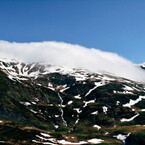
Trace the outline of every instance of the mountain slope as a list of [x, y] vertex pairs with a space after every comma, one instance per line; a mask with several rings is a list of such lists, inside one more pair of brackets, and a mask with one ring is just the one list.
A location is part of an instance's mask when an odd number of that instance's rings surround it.
[[137, 144], [140, 139], [143, 145], [145, 143], [143, 138], [144, 134], [145, 116], [145, 88], [144, 84], [136, 82], [119, 77], [108, 74], [98, 73], [92, 73], [87, 70], [81, 69], [71, 69], [39, 63], [27, 64], [15, 61], [9, 61], [1, 60], [0, 65], [1, 70], [0, 73], [0, 130], [0, 142], [4, 144], [80, 144], [86, 144], [119, 145], [123, 145], [125, 141], [127, 145], [129, 145], [133, 142]]

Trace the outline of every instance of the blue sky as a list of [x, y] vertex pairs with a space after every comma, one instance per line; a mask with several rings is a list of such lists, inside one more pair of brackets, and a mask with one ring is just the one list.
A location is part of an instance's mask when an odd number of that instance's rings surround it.
[[140, 62], [145, 61], [145, 0], [0, 0], [0, 40], [14, 41], [19, 42], [44, 41], [60, 41], [69, 43], [82, 45], [90, 48], [92, 47], [100, 49], [106, 51], [114, 52], [136, 63]]

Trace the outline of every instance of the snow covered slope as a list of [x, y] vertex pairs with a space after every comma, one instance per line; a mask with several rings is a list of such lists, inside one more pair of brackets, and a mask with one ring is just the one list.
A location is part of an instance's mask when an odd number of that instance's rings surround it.
[[27, 64], [14, 60], [10, 61], [2, 59], [0, 61], [0, 130], [0, 137], [4, 143], [9, 143], [13, 144], [16, 143], [20, 144], [24, 143], [33, 145], [38, 144], [99, 144], [103, 143], [107, 145], [112, 144], [123, 145], [125, 141], [127, 145], [131, 142], [127, 142], [128, 138], [132, 139], [132, 135], [134, 135], [134, 131], [142, 133], [145, 128], [145, 85], [141, 83], [106, 73], [96, 73], [80, 68], [70, 68], [41, 63], [35, 63]]

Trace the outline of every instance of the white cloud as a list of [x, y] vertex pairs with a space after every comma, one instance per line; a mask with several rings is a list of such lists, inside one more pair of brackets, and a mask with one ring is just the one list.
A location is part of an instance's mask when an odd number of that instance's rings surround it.
[[20, 43], [4, 41], [0, 40], [0, 57], [6, 57], [18, 59], [27, 62], [48, 62], [46, 63], [57, 65], [71, 67], [80, 67], [88, 69], [94, 72], [98, 72], [103, 71], [112, 73], [122, 77], [128, 78], [136, 81], [140, 81], [145, 82], [144, 77], [145, 79], [145, 72], [139, 68], [134, 65], [133, 63], [126, 59], [114, 53], [107, 52], [99, 50], [100, 49], [90, 48], [86, 48], [79, 45], [74, 45], [62, 42], [48, 42], [50, 41], [42, 42]]

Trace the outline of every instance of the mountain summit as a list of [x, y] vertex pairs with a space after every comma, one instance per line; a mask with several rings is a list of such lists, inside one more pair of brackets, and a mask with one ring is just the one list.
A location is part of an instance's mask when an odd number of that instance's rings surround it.
[[48, 65], [49, 64], [53, 66], [69, 68], [71, 69], [75, 68], [83, 68], [95, 73], [97, 72], [104, 73], [104, 72], [113, 74], [117, 76], [122, 77], [136, 81], [141, 82], [145, 82], [144, 75], [145, 77], [145, 71], [144, 71], [140, 68], [128, 60], [122, 57], [115, 53], [107, 52], [94, 48], [87, 48], [79, 45], [75, 45], [62, 42], [57, 42], [49, 41], [41, 42], [21, 43], [4, 41], [0, 41], [0, 58], [10, 58], [10, 60], [13, 59], [20, 60], [17, 62], [25, 62], [26, 64], [30, 64], [34, 62], [42, 62]]

